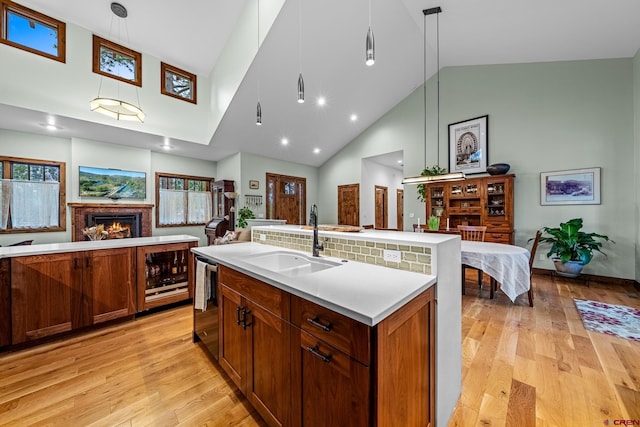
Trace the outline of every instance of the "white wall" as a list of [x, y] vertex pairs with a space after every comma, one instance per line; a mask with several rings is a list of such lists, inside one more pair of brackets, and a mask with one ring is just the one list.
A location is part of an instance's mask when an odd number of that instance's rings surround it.
[[635, 225], [635, 256], [636, 262], [635, 281], [640, 283], [640, 51], [639, 49], [633, 60], [634, 88], [634, 118], [635, 158], [635, 176], [634, 180], [635, 186], [635, 201], [634, 205]]
[[388, 207], [387, 211], [388, 221], [388, 228], [397, 228], [397, 200], [396, 189], [403, 189], [402, 183], [403, 175], [401, 171], [385, 166], [379, 164], [363, 158], [362, 163], [362, 177], [360, 181], [360, 225], [375, 224], [375, 185], [388, 187]]

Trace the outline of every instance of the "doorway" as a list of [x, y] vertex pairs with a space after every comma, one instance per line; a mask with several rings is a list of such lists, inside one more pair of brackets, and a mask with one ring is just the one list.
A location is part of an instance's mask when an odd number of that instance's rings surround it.
[[375, 185], [375, 229], [388, 229], [388, 187], [383, 186]]
[[404, 204], [403, 195], [403, 189], [396, 189], [396, 207], [397, 223], [396, 221], [398, 231], [403, 231], [404, 229], [403, 218], [403, 202]]
[[358, 226], [360, 225], [360, 184], [354, 184], [342, 185], [338, 186], [338, 224]]
[[302, 225], [306, 224], [306, 178], [282, 175], [270, 173], [266, 173], [267, 192], [266, 209], [266, 213], [267, 219], [277, 219], [286, 220], [287, 224], [295, 224]]

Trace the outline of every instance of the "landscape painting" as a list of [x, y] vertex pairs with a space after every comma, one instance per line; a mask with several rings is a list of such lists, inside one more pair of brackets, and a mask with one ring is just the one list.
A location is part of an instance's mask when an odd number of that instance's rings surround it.
[[600, 204], [600, 168], [590, 168], [588, 169], [581, 169], [541, 173], [541, 205], [593, 204]]
[[146, 174], [142, 172], [80, 166], [79, 169], [79, 197], [100, 197], [116, 199], [122, 198], [145, 199], [146, 195]]

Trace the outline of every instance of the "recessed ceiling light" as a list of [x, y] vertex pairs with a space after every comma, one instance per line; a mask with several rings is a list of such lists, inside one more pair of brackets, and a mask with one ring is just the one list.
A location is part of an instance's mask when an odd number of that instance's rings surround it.
[[326, 99], [323, 97], [319, 97], [317, 100], [317, 104], [320, 106], [322, 106], [326, 105]]
[[54, 131], [62, 129], [63, 128], [59, 126], [52, 123], [41, 123], [40, 125], [47, 129], [48, 130]]
[[354, 122], [358, 120], [358, 116], [355, 114], [351, 114], [350, 117], [350, 121]]
[[321, 150], [319, 148], [315, 148], [313, 151], [314, 154], [319, 154]]
[[175, 147], [167, 143], [165, 143], [159, 146], [166, 151], [168, 151], [174, 149]]
[[281, 140], [281, 144], [286, 146], [287, 144], [288, 146], [289, 140], [285, 137], [283, 137]]
[[402, 164], [402, 160], [397, 160], [398, 165], [399, 164]]

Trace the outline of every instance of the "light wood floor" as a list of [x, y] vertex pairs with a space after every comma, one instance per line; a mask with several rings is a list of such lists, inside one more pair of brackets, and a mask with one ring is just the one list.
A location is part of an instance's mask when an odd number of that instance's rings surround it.
[[[529, 309], [525, 295], [512, 304], [501, 292], [494, 300], [488, 300], [488, 290], [479, 294], [471, 283], [463, 300], [463, 384], [461, 397], [449, 426], [602, 426], [605, 420], [627, 419], [640, 420], [640, 343], [586, 331], [574, 306], [573, 297], [640, 307], [638, 293], [631, 288], [593, 283], [588, 287], [578, 282], [535, 275], [536, 307]], [[0, 426], [50, 425], [55, 426], [194, 426], [264, 426], [243, 399], [191, 339], [191, 309], [182, 307], [109, 328], [18, 352], [0, 355]]]

